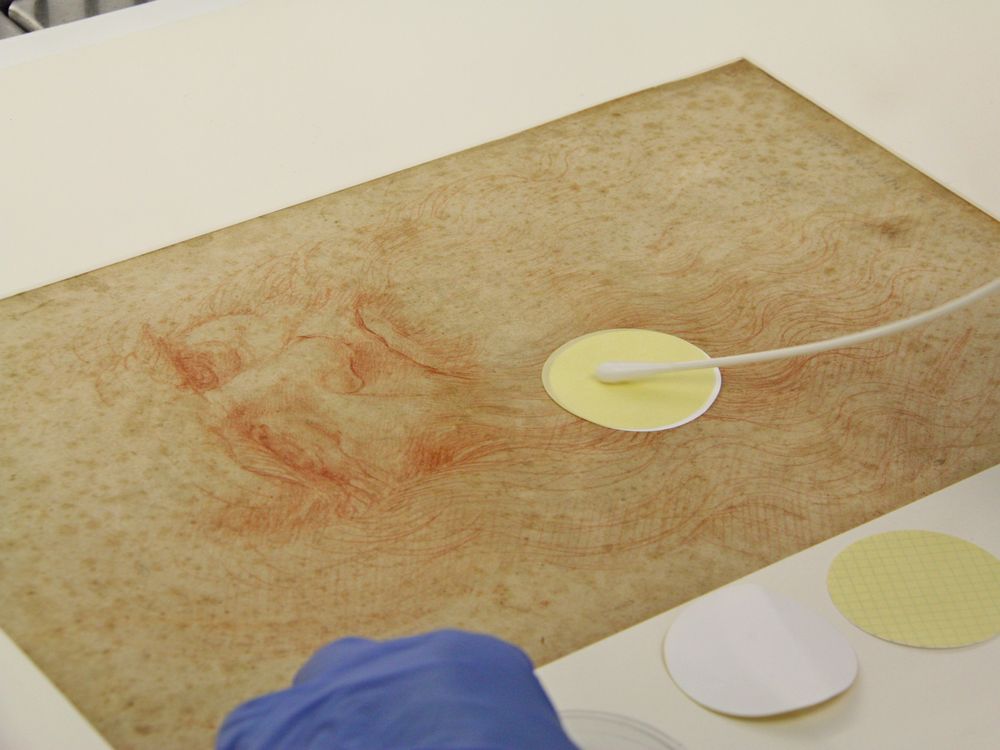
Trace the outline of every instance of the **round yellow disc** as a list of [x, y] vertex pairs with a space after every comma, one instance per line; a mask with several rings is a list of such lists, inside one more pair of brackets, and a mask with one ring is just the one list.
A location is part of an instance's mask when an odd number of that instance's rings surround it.
[[975, 544], [950, 535], [937, 532], [907, 530], [878, 534], [851, 544], [835, 558], [828, 572], [828, 589], [834, 603], [845, 617], [868, 633], [887, 640], [907, 645], [935, 648], [964, 646], [986, 640], [1000, 632], [1000, 560]]
[[674, 362], [709, 358], [705, 352], [682, 339], [660, 332], [637, 329], [612, 329], [588, 334], [569, 341], [550, 355], [543, 368], [542, 380], [547, 393], [558, 405], [577, 416], [602, 426], [625, 431], [653, 431], [674, 428], [693, 420], [705, 412], [715, 400], [721, 387], [721, 377], [718, 368], [686, 371], [638, 381], [610, 384], [600, 382], [594, 374], [596, 367], [606, 361]]

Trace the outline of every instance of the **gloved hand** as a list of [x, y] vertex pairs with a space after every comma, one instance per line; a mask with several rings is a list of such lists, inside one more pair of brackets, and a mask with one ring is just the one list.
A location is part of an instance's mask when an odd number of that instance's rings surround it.
[[336, 641], [319, 650], [297, 674], [290, 688], [249, 701], [232, 712], [225, 720], [217, 738], [217, 750], [577, 750], [562, 729], [554, 709], [534, 675], [530, 659], [518, 648], [491, 636], [449, 630], [384, 642], [353, 638]]

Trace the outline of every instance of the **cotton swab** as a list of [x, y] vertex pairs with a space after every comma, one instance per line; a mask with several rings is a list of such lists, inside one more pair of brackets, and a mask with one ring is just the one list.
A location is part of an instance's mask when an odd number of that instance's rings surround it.
[[1000, 289], [1000, 276], [990, 282], [964, 295], [932, 309], [907, 318], [855, 333], [816, 342], [771, 350], [691, 361], [669, 363], [641, 362], [604, 362], [597, 366], [594, 374], [599, 381], [610, 384], [638, 380], [675, 372], [720, 367], [731, 367], [805, 355], [856, 345], [878, 338], [898, 333], [925, 323], [960, 309]]

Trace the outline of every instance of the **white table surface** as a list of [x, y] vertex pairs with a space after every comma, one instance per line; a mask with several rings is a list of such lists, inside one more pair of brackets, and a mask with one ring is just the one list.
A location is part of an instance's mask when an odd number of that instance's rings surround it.
[[597, 103], [746, 57], [989, 212], [1000, 217], [1000, 100], [996, 88], [1000, 75], [1000, 4], [994, 0], [959, 0], [949, 3], [914, 0], [756, 0], [623, 0], [419, 0], [160, 0], [130, 9], [7, 40], [0, 47], [0, 297], [58, 280], [519, 131]]
[[[0, 42], [0, 298], [78, 274], [506, 135], [604, 101], [745, 57], [993, 215], [1000, 216], [1000, 44], [1000, 3], [990, 0], [952, 2], [764, 0], [753, 2], [637, 0], [478, 0], [349, 0], [160, 0], [130, 9]], [[888, 732], [919, 691], [936, 695], [936, 711], [908, 717], [905, 725], [924, 728], [915, 747], [974, 747], [973, 726], [952, 720], [997, 693], [997, 646], [945, 654], [892, 647], [870, 663], [871, 644], [862, 641], [862, 681], [839, 701], [789, 724], [751, 723], [737, 731], [742, 747], [823, 746], [832, 732], [856, 740], [856, 727], [880, 726]], [[693, 748], [717, 731], [704, 712], [673, 704], [666, 675], [646, 654], [667, 621], [653, 620], [540, 670], [560, 705], [623, 710], [655, 722]], [[0, 748], [104, 747], [75, 712], [9, 641], [0, 637]], [[952, 529], [996, 552], [1000, 541], [995, 502], [969, 499], [964, 521], [940, 512], [920, 517], [930, 528]], [[829, 553], [814, 548], [759, 574], [808, 604], [823, 593], [814, 585]], [[628, 659], [643, 659], [652, 692], [600, 692], [619, 678]], [[962, 664], [962, 679], [944, 686], [921, 682], [927, 674], [954, 675]], [[875, 523], [894, 524], [906, 508]], [[1000, 484], [995, 472], [979, 482]], [[702, 746], [727, 747], [724, 738]]]
[[796, 748], [851, 750], [910, 750], [954, 748], [965, 750], [996, 750], [1000, 741], [1000, 637], [967, 648], [927, 649], [902, 646], [869, 635], [848, 622], [833, 605], [826, 588], [826, 573], [834, 557], [850, 543], [874, 533], [903, 529], [933, 529], [967, 539], [1000, 557], [1000, 465], [988, 470], [740, 579], [788, 596], [833, 624], [849, 640], [859, 658], [859, 676], [851, 689], [829, 702], [782, 719], [754, 720], [730, 718], [698, 706], [676, 687], [665, 667], [662, 649], [664, 637], [683, 605], [540, 668], [537, 672], [557, 708], [599, 710], [626, 715], [658, 728], [689, 750], [735, 748], [746, 750], [782, 750]]

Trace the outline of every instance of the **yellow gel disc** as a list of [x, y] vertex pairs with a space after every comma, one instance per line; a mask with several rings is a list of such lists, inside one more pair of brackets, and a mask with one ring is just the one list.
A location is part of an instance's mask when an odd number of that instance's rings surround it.
[[578, 417], [605, 427], [627, 431], [654, 431], [674, 428], [693, 420], [705, 412], [715, 400], [721, 387], [721, 377], [718, 368], [680, 372], [638, 381], [610, 384], [600, 382], [593, 373], [598, 364], [609, 361], [675, 362], [709, 358], [705, 352], [682, 339], [660, 332], [637, 329], [612, 329], [588, 334], [569, 341], [550, 355], [543, 368], [542, 379], [546, 391], [557, 404]]
[[907, 645], [933, 648], [956, 647], [984, 641], [1000, 632], [1000, 560], [973, 543], [939, 532], [907, 530], [877, 534], [851, 544], [835, 558], [828, 572], [828, 589], [834, 603], [845, 617], [865, 631], [883, 639]]

